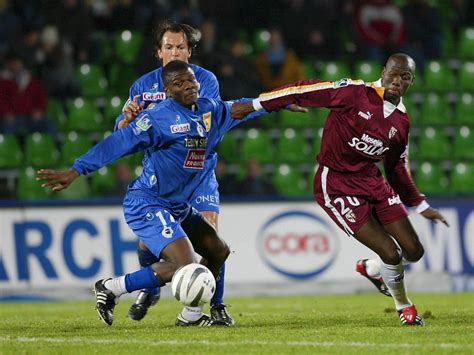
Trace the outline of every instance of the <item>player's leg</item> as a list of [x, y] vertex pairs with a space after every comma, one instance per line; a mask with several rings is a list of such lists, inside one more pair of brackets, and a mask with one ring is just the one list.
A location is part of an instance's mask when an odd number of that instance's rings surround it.
[[[128, 315], [131, 319], [139, 321], [145, 317], [149, 308], [154, 305], [159, 301], [161, 292], [160, 293], [161, 287], [152, 288], [144, 289], [140, 290], [135, 301], [131, 306], [129, 310]], [[159, 261], [157, 257], [151, 252], [146, 247], [143, 241], [139, 241], [139, 244], [137, 249], [137, 253], [140, 266], [143, 268], [147, 267]]]

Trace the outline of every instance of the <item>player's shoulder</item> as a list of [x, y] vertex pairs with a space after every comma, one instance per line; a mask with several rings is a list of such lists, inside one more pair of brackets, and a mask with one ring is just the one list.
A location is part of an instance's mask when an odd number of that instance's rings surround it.
[[213, 98], [201, 97], [203, 98], [198, 98], [197, 105], [200, 111], [201, 109], [201, 112], [204, 108], [208, 110], [216, 108], [219, 104], [221, 100], [218, 100]]
[[203, 80], [201, 79], [213, 80], [217, 80], [217, 79], [214, 73], [196, 64], [190, 64], [193, 70], [198, 81]]

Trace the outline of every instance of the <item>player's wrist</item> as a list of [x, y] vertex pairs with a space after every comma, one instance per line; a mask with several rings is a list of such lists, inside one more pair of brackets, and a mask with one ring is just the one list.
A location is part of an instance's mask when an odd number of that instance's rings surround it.
[[255, 111], [258, 111], [263, 109], [263, 107], [260, 103], [259, 99], [257, 98], [256, 98], [252, 100], [252, 105]]
[[422, 213], [427, 210], [430, 206], [425, 199], [420, 204], [415, 207], [415, 211], [418, 213]]

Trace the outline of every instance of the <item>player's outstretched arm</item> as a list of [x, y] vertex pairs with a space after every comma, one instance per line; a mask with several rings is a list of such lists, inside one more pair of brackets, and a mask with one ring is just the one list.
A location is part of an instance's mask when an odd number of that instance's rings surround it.
[[[231, 117], [235, 119], [242, 119], [255, 110], [253, 103], [253, 102], [249, 101], [251, 102], [234, 102], [231, 108]], [[291, 104], [284, 108], [286, 109], [295, 112], [299, 112], [306, 113], [308, 112], [308, 108], [302, 107], [296, 104]]]
[[60, 191], [67, 188], [78, 176], [79, 178], [79, 174], [75, 169], [71, 168], [67, 170], [60, 171], [49, 169], [41, 169], [36, 172], [39, 176], [35, 179], [41, 181], [46, 181], [40, 186], [44, 188], [51, 187], [52, 191]]
[[445, 224], [445, 225], [449, 227], [449, 224], [447, 220], [437, 209], [430, 207], [425, 210], [426, 211], [421, 212], [421, 215], [424, 217], [428, 219], [430, 219], [436, 222], [438, 220]]

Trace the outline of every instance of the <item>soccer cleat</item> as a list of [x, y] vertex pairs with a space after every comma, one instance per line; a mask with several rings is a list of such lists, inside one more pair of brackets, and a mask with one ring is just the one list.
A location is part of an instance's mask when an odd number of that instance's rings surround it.
[[205, 314], [203, 314], [200, 318], [195, 321], [189, 321], [183, 318], [181, 314], [180, 313], [175, 322], [176, 326], [205, 326], [203, 327], [210, 326], [228, 326], [227, 324], [221, 321], [211, 319], [211, 317]]
[[362, 259], [357, 262], [356, 267], [356, 271], [360, 274], [365, 277], [374, 284], [377, 289], [383, 294], [387, 296], [391, 297], [391, 295], [386, 285], [381, 277], [379, 278], [373, 278], [367, 274], [366, 267], [366, 261], [369, 259]]
[[411, 326], [424, 326], [424, 322], [422, 318], [422, 317], [417, 314], [417, 310], [413, 304], [412, 306], [406, 307], [399, 311], [398, 312], [400, 320], [402, 324], [402, 325]]
[[228, 305], [224, 304], [219, 304], [215, 305], [212, 305], [210, 309], [211, 314], [211, 318], [216, 321], [222, 322], [226, 324], [228, 326], [232, 326], [236, 323], [235, 322], [231, 315], [227, 312], [227, 309]]
[[101, 320], [108, 325], [112, 325], [114, 317], [113, 314], [116, 303], [116, 296], [110, 290], [106, 288], [104, 284], [108, 279], [103, 279], [96, 282], [94, 286], [94, 290], [96, 301], [96, 309], [98, 313]]
[[134, 304], [132, 304], [129, 310], [128, 315], [131, 319], [138, 321], [144, 318], [147, 313], [149, 307], [153, 306], [158, 302], [160, 298], [160, 294], [152, 295], [148, 293], [143, 290], [141, 290], [138, 295], [136, 300]]

